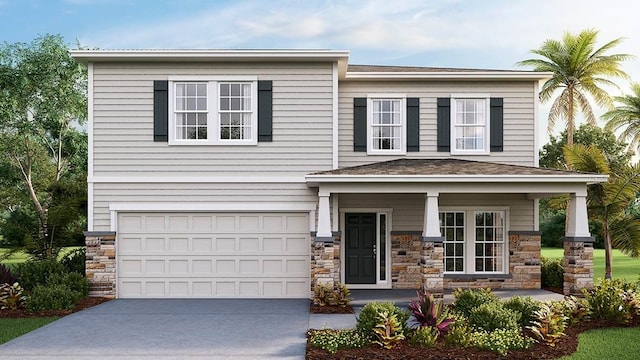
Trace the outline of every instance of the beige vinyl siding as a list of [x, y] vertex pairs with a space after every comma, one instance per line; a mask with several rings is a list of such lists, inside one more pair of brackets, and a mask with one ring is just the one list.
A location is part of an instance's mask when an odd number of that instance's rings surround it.
[[[146, 63], [95, 63], [94, 67], [93, 86], [94, 99], [93, 130], [94, 176], [220, 176], [300, 176], [310, 172], [332, 169], [332, 63], [233, 63], [168, 63], [164, 64]], [[212, 81], [218, 76], [255, 76], [259, 80], [273, 80], [273, 142], [260, 142], [256, 145], [227, 146], [215, 145], [182, 146], [153, 141], [153, 81], [182, 76], [211, 76]]]
[[[127, 204], [162, 203], [168, 205], [166, 211], [171, 211], [171, 203], [188, 203], [193, 204], [216, 203], [260, 203], [287, 202], [293, 204], [317, 202], [317, 190], [310, 189], [303, 183], [94, 183], [94, 231], [110, 231], [110, 215], [109, 208], [110, 204]], [[247, 211], [256, 210], [247, 207]]]
[[[393, 208], [392, 225], [392, 231], [423, 231], [424, 207], [424, 194], [339, 194], [339, 205], [340, 209], [353, 208]], [[531, 231], [534, 227], [534, 206], [533, 200], [528, 200], [524, 194], [439, 194], [439, 207], [458, 207], [462, 208], [477, 207], [508, 207], [510, 211], [510, 231]]]
[[[480, 155], [454, 156], [457, 158], [470, 160], [496, 162], [519, 165], [535, 166], [534, 120], [534, 110], [536, 98], [533, 82], [375, 82], [341, 81], [339, 87], [339, 167], [345, 167], [395, 159], [399, 157], [441, 158], [451, 156], [449, 152], [437, 152], [437, 97], [449, 97], [453, 94], [480, 93], [504, 99], [504, 152], [494, 152], [489, 155]], [[393, 94], [393, 93], [404, 94], [408, 97], [420, 97], [420, 152], [408, 152], [402, 156], [369, 155], [365, 152], [353, 152], [353, 98], [362, 97], [376, 93]]]

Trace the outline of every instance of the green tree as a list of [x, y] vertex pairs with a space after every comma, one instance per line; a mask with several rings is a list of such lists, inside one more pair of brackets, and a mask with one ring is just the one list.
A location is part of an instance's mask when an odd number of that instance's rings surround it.
[[618, 104], [614, 109], [605, 113], [602, 117], [607, 123], [605, 128], [612, 131], [622, 130], [621, 137], [629, 142], [630, 149], [640, 150], [640, 83], [633, 83], [631, 86], [632, 94], [628, 95], [613, 97]]
[[60, 235], [69, 224], [73, 215], [62, 213], [75, 211], [74, 202], [79, 206], [82, 201], [71, 201], [69, 195], [81, 196], [78, 191], [68, 191], [86, 178], [86, 135], [76, 127], [84, 124], [86, 117], [86, 67], [78, 63], [70, 56], [67, 46], [60, 36], [48, 35], [34, 39], [31, 43], [4, 44], [0, 49], [0, 169], [4, 170], [0, 175], [3, 191], [9, 195], [1, 200], [4, 208], [11, 212], [21, 209], [22, 214], [34, 213], [38, 227], [32, 232], [31, 254], [39, 258], [48, 258], [56, 256], [60, 246]]
[[551, 39], [546, 40], [539, 49], [535, 49], [530, 52], [543, 57], [524, 60], [517, 64], [521, 66], [531, 66], [537, 71], [552, 72], [552, 77], [544, 83], [540, 91], [540, 99], [543, 103], [552, 99], [559, 89], [561, 93], [555, 98], [550, 109], [548, 128], [551, 134], [558, 120], [566, 121], [567, 139], [567, 144], [574, 144], [575, 116], [579, 111], [583, 114], [588, 123], [595, 124], [596, 120], [588, 95], [592, 98], [598, 106], [610, 109], [613, 105], [613, 101], [603, 86], [616, 86], [609, 78], [626, 78], [629, 76], [620, 68], [621, 62], [633, 57], [627, 54], [606, 54], [613, 48], [621, 42], [621, 38], [615, 39], [596, 49], [598, 30], [588, 29], [576, 34], [565, 32], [560, 41]]
[[613, 276], [611, 262], [612, 256], [612, 250], [614, 246], [629, 256], [636, 257], [640, 256], [640, 220], [635, 217], [627, 211], [630, 205], [636, 201], [636, 195], [640, 190], [640, 164], [626, 165], [615, 170], [611, 168], [603, 152], [595, 146], [587, 146], [579, 144], [567, 145], [563, 150], [568, 163], [577, 171], [600, 173], [609, 175], [609, 181], [605, 183], [599, 183], [588, 185], [587, 203], [590, 217], [601, 221], [605, 248], [605, 278], [609, 279]]

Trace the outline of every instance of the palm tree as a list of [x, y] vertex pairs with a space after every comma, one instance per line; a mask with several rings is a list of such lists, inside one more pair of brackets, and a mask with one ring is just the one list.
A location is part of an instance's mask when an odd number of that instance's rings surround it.
[[605, 278], [610, 279], [612, 275], [612, 268], [611, 263], [613, 246], [630, 256], [635, 257], [640, 256], [640, 220], [627, 211], [629, 207], [636, 199], [636, 195], [640, 190], [640, 164], [630, 165], [626, 164], [616, 165], [608, 163], [603, 152], [596, 147], [579, 144], [565, 146], [564, 153], [566, 161], [574, 169], [578, 171], [600, 173], [609, 175], [609, 182], [592, 184], [588, 186], [587, 203], [590, 217], [600, 220], [602, 224], [605, 249]]
[[623, 96], [614, 97], [614, 99], [619, 105], [614, 109], [603, 114], [602, 118], [607, 121], [605, 129], [615, 131], [623, 129], [621, 136], [624, 140], [629, 142], [629, 148], [640, 150], [640, 83], [633, 83], [631, 86], [632, 94]]
[[591, 29], [587, 29], [576, 35], [565, 32], [561, 41], [550, 39], [546, 40], [539, 49], [531, 50], [532, 53], [542, 56], [543, 59], [529, 59], [518, 62], [519, 66], [532, 66], [534, 70], [553, 73], [552, 77], [543, 84], [539, 96], [543, 103], [548, 101], [553, 97], [557, 89], [562, 91], [555, 99], [550, 109], [548, 129], [551, 133], [558, 119], [566, 120], [567, 140], [568, 145], [573, 144], [573, 137], [575, 126], [575, 117], [579, 110], [585, 117], [588, 123], [595, 124], [595, 118], [592, 107], [587, 96], [593, 98], [598, 106], [606, 108], [613, 108], [613, 100], [601, 86], [616, 86], [609, 78], [614, 77], [625, 78], [629, 77], [620, 67], [622, 61], [632, 58], [632, 55], [622, 54], [607, 55], [606, 53], [621, 42], [621, 38], [616, 39], [594, 50], [598, 31]]

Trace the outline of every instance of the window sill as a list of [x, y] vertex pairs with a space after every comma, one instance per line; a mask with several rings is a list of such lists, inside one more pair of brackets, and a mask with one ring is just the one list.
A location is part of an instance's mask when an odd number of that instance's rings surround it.
[[406, 155], [406, 151], [393, 150], [385, 151], [373, 150], [375, 151], [369, 150], [368, 149], [367, 154], [367, 155], [378, 156], [382, 155], [382, 156], [386, 155], [389, 156]]
[[450, 154], [452, 155], [456, 155], [460, 156], [463, 155], [476, 156], [489, 155], [492, 153], [482, 150], [484, 151], [472, 151], [468, 152], [460, 151], [451, 151]]
[[443, 277], [450, 279], [466, 279], [470, 280], [477, 279], [511, 279], [513, 276], [510, 274], [444, 274]]
[[256, 141], [248, 141], [244, 142], [232, 141], [227, 142], [223, 141], [210, 142], [204, 141], [177, 141], [173, 140], [175, 141], [170, 141], [168, 145], [173, 146], [257, 146], [258, 142]]

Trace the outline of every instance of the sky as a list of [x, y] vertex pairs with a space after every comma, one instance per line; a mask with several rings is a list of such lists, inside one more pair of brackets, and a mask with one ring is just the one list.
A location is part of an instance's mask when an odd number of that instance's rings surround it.
[[[616, 38], [624, 38], [622, 44], [615, 48], [615, 52], [636, 55], [638, 59], [625, 62], [623, 68], [634, 81], [640, 82], [640, 3], [633, 0], [476, 0], [245, 0], [228, 1], [222, 0], [0, 0], [0, 43], [29, 42], [42, 34], [61, 34], [73, 49], [78, 42], [84, 47], [104, 49], [190, 48], [235, 49], [326, 49], [350, 51], [350, 64], [402, 65], [527, 70], [516, 66], [517, 61], [535, 56], [528, 51], [539, 47], [547, 38], [559, 39], [565, 31], [576, 33], [589, 27], [599, 30], [600, 45]], [[628, 80], [620, 80], [620, 90], [611, 89], [613, 95], [628, 91]], [[542, 105], [540, 114], [545, 137], [547, 105]], [[603, 112], [596, 109], [596, 117]]]

